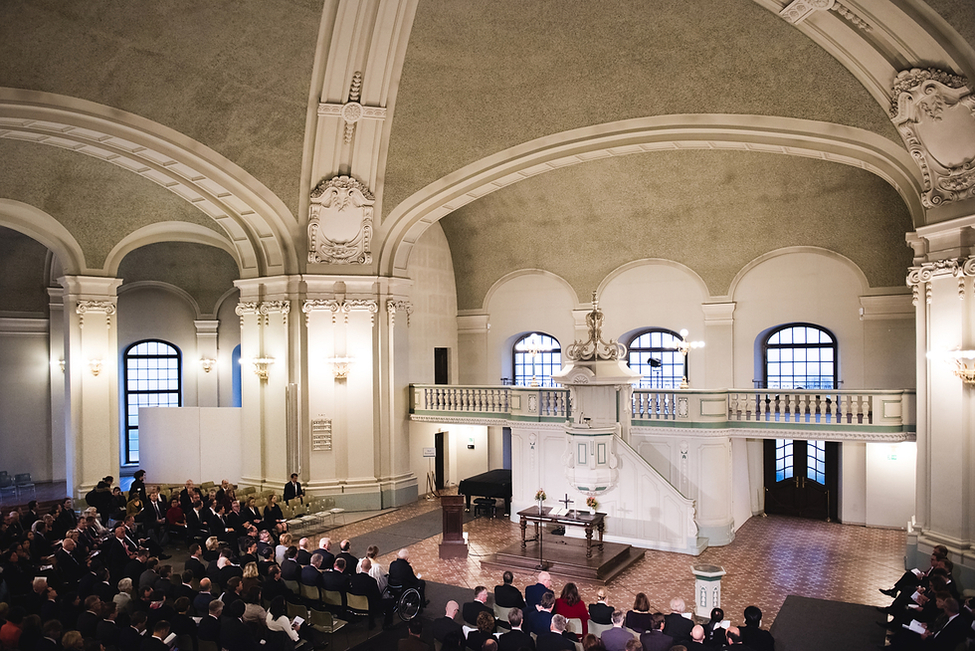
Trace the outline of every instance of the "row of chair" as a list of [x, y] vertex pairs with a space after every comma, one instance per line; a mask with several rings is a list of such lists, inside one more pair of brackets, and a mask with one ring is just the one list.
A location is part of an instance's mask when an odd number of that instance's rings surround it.
[[[603, 631], [613, 628], [612, 624], [602, 624], [589, 620], [588, 625], [588, 632], [600, 637]], [[582, 627], [582, 620], [579, 618], [569, 618], [567, 621], [567, 630], [577, 634], [581, 637]], [[493, 607], [496, 619], [506, 623], [508, 620], [508, 614], [512, 608], [501, 607], [494, 603]], [[627, 627], [622, 627], [635, 638], [639, 638], [640, 634], [636, 631]], [[582, 647], [581, 642], [576, 643], [578, 651], [582, 651]], [[465, 629], [469, 628], [465, 626]]]
[[8, 471], [0, 471], [0, 505], [9, 500], [14, 500], [18, 502], [23, 502], [22, 498], [29, 495], [31, 499], [36, 496], [35, 487], [30, 473], [19, 473], [11, 477]]

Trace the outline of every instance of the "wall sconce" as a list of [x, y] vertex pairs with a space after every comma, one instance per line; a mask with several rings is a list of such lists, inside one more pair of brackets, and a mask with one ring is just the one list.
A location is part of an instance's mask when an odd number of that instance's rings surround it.
[[679, 388], [688, 390], [689, 386], [687, 379], [687, 355], [690, 349], [702, 348], [706, 344], [702, 341], [688, 341], [687, 338], [690, 332], [686, 329], [681, 329], [680, 334], [681, 340], [673, 343], [672, 347], [681, 353], [684, 358], [684, 375]]
[[88, 360], [88, 365], [89, 369], [93, 376], [97, 377], [100, 373], [102, 369], [102, 359], [93, 358]]
[[52, 368], [55, 367], [59, 367], [62, 373], [65, 373], [66, 363], [65, 359], [62, 358], [57, 360], [52, 360], [51, 363]]
[[268, 379], [269, 366], [274, 363], [274, 358], [266, 357], [261, 358], [255, 358], [251, 360], [254, 367], [254, 371], [261, 381], [267, 381]]
[[975, 385], [975, 354], [975, 350], [952, 350], [950, 351], [930, 351], [925, 355], [930, 359], [941, 359], [954, 365], [953, 374], [962, 380], [964, 384]]
[[348, 357], [332, 357], [327, 360], [332, 367], [333, 374], [335, 379], [346, 379], [350, 370], [353, 359]]
[[216, 359], [208, 358], [203, 357], [200, 361], [202, 367], [205, 372], [208, 373], [216, 366]]

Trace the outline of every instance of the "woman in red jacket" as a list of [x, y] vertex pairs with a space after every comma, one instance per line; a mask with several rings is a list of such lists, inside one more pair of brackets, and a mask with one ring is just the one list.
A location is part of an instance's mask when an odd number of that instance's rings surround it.
[[555, 601], [554, 613], [562, 615], [567, 619], [571, 619], [576, 618], [582, 620], [582, 629], [581, 633], [574, 631], [580, 639], [588, 633], [588, 625], [589, 615], [587, 606], [580, 598], [577, 587], [574, 583], [567, 583], [564, 587], [559, 598]]

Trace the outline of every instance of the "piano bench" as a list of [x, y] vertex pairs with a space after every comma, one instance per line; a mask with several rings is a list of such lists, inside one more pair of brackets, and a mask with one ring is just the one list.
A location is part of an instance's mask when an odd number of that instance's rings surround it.
[[473, 500], [475, 505], [474, 510], [474, 516], [477, 517], [482, 513], [492, 518], [496, 517], [496, 502], [494, 498], [480, 497]]

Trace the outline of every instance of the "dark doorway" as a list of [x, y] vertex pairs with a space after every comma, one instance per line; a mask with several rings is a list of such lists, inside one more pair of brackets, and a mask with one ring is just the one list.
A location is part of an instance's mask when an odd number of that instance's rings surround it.
[[436, 451], [435, 462], [435, 485], [437, 490], [443, 490], [445, 483], [445, 438], [447, 433], [440, 431], [435, 434], [435, 447]]
[[443, 385], [449, 384], [449, 348], [434, 347], [434, 375], [435, 373], [434, 384]]
[[825, 520], [838, 520], [839, 443], [834, 442], [812, 441], [788, 439], [767, 439], [765, 443], [764, 468], [765, 482], [765, 513], [778, 514]]

